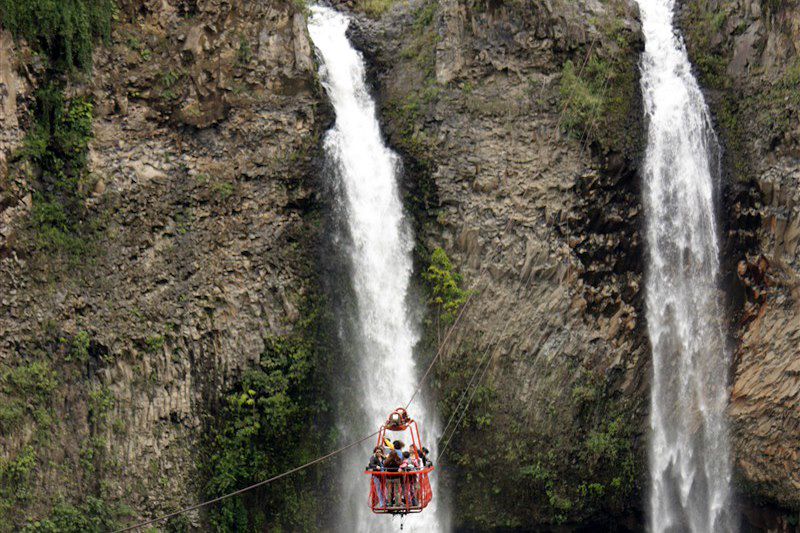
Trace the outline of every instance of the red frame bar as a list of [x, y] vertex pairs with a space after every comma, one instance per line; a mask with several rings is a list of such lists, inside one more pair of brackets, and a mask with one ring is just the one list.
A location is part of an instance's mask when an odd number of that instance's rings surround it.
[[[429, 475], [434, 470], [432, 466], [421, 470], [393, 472], [387, 471], [366, 471], [365, 474], [372, 476], [370, 482], [370, 492], [368, 502], [373, 513], [380, 514], [398, 514], [419, 513], [432, 501], [432, 492]], [[397, 479], [402, 499], [399, 505], [394, 501], [390, 484]], [[382, 506], [377, 490], [381, 490], [386, 504]]]

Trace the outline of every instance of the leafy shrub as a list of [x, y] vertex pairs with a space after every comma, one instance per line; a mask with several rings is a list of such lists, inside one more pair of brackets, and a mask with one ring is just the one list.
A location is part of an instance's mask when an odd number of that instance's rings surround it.
[[103, 387], [93, 390], [89, 394], [89, 415], [91, 420], [96, 423], [101, 423], [105, 421], [109, 412], [113, 409], [116, 400], [110, 390], [106, 387]]
[[35, 231], [34, 239], [37, 249], [47, 252], [61, 252], [72, 258], [84, 255], [89, 249], [87, 238], [88, 229], [83, 225], [85, 192], [81, 190], [81, 181], [84, 175], [88, 152], [88, 145], [92, 135], [92, 104], [87, 98], [77, 97], [66, 102], [60, 89], [52, 83], [36, 91], [36, 103], [34, 107], [34, 122], [25, 140], [24, 147], [19, 157], [27, 160], [40, 170], [39, 189], [34, 196], [31, 224]]
[[75, 336], [72, 340], [69, 351], [65, 359], [68, 361], [75, 361], [81, 363], [88, 361], [91, 338], [88, 332], [81, 330]]
[[146, 350], [150, 353], [157, 353], [163, 348], [165, 341], [164, 337], [161, 335], [154, 335], [145, 339]]
[[63, 502], [57, 503], [54, 507], [48, 518], [28, 524], [22, 529], [22, 533], [98, 533], [115, 530], [119, 527], [119, 521], [120, 510], [113, 507], [103, 500], [89, 495], [83, 504], [77, 507], [71, 504]]
[[[302, 463], [319, 452], [316, 443], [304, 438], [308, 431], [308, 423], [320, 407], [313, 386], [313, 346], [308, 340], [294, 336], [270, 338], [257, 368], [246, 371], [237, 387], [227, 395], [217, 427], [213, 429], [208, 445], [211, 450], [210, 459], [205, 465], [208, 472], [206, 496], [214, 497], [267, 478]], [[211, 510], [211, 519], [217, 531], [259, 531], [264, 529], [313, 530], [314, 513], [308, 510], [315, 503], [312, 494], [299, 488], [305, 485], [303, 478], [306, 474], [301, 473], [296, 483], [271, 485], [250, 494], [226, 500]]]
[[38, 194], [34, 196], [34, 202], [31, 217], [31, 223], [36, 232], [34, 238], [37, 249], [47, 252], [60, 252], [72, 258], [76, 259], [86, 254], [89, 249], [89, 244], [79, 233], [76, 222], [65, 211], [64, 206], [56, 201], [47, 201], [44, 195]]
[[604, 33], [603, 45], [589, 49], [587, 57], [580, 57], [580, 69], [570, 59], [564, 62], [559, 90], [561, 105], [561, 126], [575, 137], [586, 141], [603, 152], [615, 151], [633, 159], [641, 148], [642, 132], [639, 107], [640, 89], [637, 81], [638, 63], [638, 51], [632, 41], [633, 36], [620, 22], [618, 16], [597, 21], [598, 29]]
[[[600, 423], [598, 427], [588, 432], [582, 446], [564, 446], [562, 455], [548, 454], [536, 454], [535, 462], [521, 469], [522, 477], [530, 479], [546, 491], [553, 521], [559, 523], [569, 520], [579, 520], [587, 514], [597, 513], [599, 509], [604, 512], [619, 513], [630, 504], [630, 498], [636, 489], [636, 469], [630, 428], [625, 427], [622, 418], [618, 417]], [[565, 478], [564, 459], [567, 455], [578, 461], [582, 469], [581, 477], [577, 479]]]
[[36, 91], [32, 125], [29, 130], [20, 156], [37, 167], [41, 175], [38, 191], [34, 198], [32, 225], [36, 232], [34, 239], [37, 249], [49, 252], [65, 252], [72, 258], [84, 254], [88, 248], [80, 223], [83, 213], [83, 195], [80, 189], [80, 181], [84, 175], [89, 142], [92, 132], [92, 104], [88, 98], [77, 97], [67, 101], [62, 94], [65, 77], [77, 70], [88, 71], [91, 66], [92, 52], [95, 41], [109, 39], [116, 8], [115, 0], [0, 0], [0, 25], [11, 32], [16, 38], [24, 38], [46, 61], [48, 83]]
[[36, 453], [32, 446], [26, 446], [13, 458], [0, 458], [0, 516], [9, 506], [10, 502], [23, 500], [28, 497], [30, 488], [30, 478], [37, 463]]
[[388, 11], [391, 7], [393, 3], [393, 0], [358, 0], [357, 7], [371, 17], [378, 18]]
[[15, 399], [11, 400], [4, 400], [0, 405], [0, 434], [7, 435], [14, 429], [16, 428], [25, 415], [25, 404], [19, 399]]
[[[93, 106], [88, 99], [79, 96], [66, 102], [60, 88], [51, 83], [36, 92], [36, 104], [34, 108], [34, 125], [25, 140], [23, 155], [40, 168], [42, 172], [42, 179], [46, 195], [75, 200], [79, 187], [79, 180], [86, 164], [88, 152], [88, 145], [92, 135], [92, 116]], [[67, 210], [75, 205], [66, 205]]]
[[116, 9], [115, 0], [0, 0], [0, 24], [17, 38], [24, 38], [37, 50], [48, 56], [53, 67], [59, 71], [69, 71], [75, 69], [87, 70], [91, 66], [93, 43], [98, 40], [104, 40], [110, 37], [111, 25]]
[[234, 192], [234, 188], [233, 184], [227, 181], [217, 181], [212, 184], [211, 189], [213, 193], [217, 195], [220, 199], [225, 200], [231, 196]]
[[461, 307], [467, 300], [469, 293], [461, 288], [462, 278], [460, 274], [455, 271], [450, 259], [442, 248], [436, 248], [431, 255], [430, 264], [422, 275], [428, 285], [430, 293], [429, 304], [438, 310], [440, 324], [447, 325], [453, 323]]
[[[605, 95], [601, 85], [587, 81], [578, 76], [575, 66], [572, 61], [568, 59], [563, 67], [560, 89], [561, 100], [565, 103], [563, 118], [563, 125], [570, 130], [577, 130], [583, 127], [587, 127], [592, 123], [597, 121], [600, 117], [605, 104]], [[599, 72], [606, 69], [593, 57], [595, 71]]]
[[57, 374], [47, 361], [36, 361], [29, 363], [24, 363], [6, 370], [0, 375], [0, 379], [2, 396], [0, 396], [0, 434], [7, 435], [19, 427], [28, 415], [32, 415], [35, 420], [42, 425], [47, 425], [50, 421], [50, 415], [47, 409], [51, 395], [59, 383]]
[[37, 361], [31, 363], [19, 365], [6, 372], [3, 377], [4, 392], [27, 397], [32, 402], [38, 402], [45, 401], [57, 386], [58, 382], [56, 374], [48, 362], [41, 361]]

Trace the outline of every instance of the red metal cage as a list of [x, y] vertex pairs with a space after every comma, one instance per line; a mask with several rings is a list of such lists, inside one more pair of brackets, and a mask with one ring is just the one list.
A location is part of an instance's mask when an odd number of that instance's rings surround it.
[[[427, 506], [433, 497], [429, 475], [434, 470], [433, 466], [427, 466], [418, 470], [400, 471], [368, 471], [364, 473], [370, 476], [370, 490], [368, 502], [372, 511], [377, 514], [400, 514], [419, 513]], [[416, 421], [412, 420], [403, 408], [399, 408], [391, 413], [385, 424], [381, 426], [378, 435], [377, 446], [383, 446], [387, 430], [397, 432], [410, 431], [411, 443], [409, 450], [422, 465], [422, 458], [419, 453], [423, 449], [418, 427]]]

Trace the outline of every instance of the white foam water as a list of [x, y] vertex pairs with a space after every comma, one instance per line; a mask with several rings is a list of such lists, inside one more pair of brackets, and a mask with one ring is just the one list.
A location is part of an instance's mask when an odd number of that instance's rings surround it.
[[651, 532], [729, 532], [738, 529], [731, 502], [731, 463], [725, 416], [728, 394], [729, 354], [725, 344], [724, 320], [719, 288], [719, 250], [715, 211], [719, 150], [706, 103], [692, 72], [685, 45], [673, 26], [674, 0], [638, 0], [646, 42], [641, 67], [645, 112], [649, 126], [643, 178], [647, 252], [646, 312], [653, 359], [651, 406], [649, 524]]
[[[356, 340], [351, 348], [357, 356], [358, 389], [344, 392], [353, 398], [349, 403], [366, 416], [364, 420], [339, 420], [347, 435], [358, 436], [378, 429], [392, 410], [405, 404], [411, 397], [417, 385], [417, 370], [414, 363], [414, 348], [419, 339], [418, 326], [412, 318], [408, 302], [412, 271], [413, 234], [406, 220], [398, 188], [399, 161], [397, 155], [385, 145], [376, 116], [375, 104], [367, 88], [363, 58], [345, 36], [350, 19], [328, 7], [312, 6], [308, 28], [320, 61], [320, 78], [335, 111], [335, 124], [325, 135], [324, 148], [341, 196], [349, 245], [346, 254], [349, 260], [356, 307]], [[338, 523], [339, 531], [396, 531], [399, 523], [388, 516], [372, 514], [367, 504], [369, 480], [363, 473], [374, 442], [364, 444], [362, 455], [352, 454], [354, 460], [341, 462], [342, 493], [345, 501]], [[434, 500], [423, 513], [406, 517], [405, 526], [410, 531], [437, 531], [443, 529], [436, 504], [437, 494], [434, 486]], [[415, 402], [411, 413], [419, 422], [424, 442], [431, 448], [433, 434], [426, 434], [435, 423], [422, 402]]]

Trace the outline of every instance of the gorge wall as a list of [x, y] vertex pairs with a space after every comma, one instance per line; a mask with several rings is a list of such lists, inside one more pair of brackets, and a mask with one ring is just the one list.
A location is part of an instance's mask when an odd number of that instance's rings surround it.
[[[462, 525], [481, 527], [563, 522], [608, 527], [635, 527], [644, 476], [642, 459], [649, 373], [648, 346], [642, 336], [640, 229], [637, 168], [642, 150], [637, 63], [640, 47], [636, 13], [627, 2], [563, 3], [442, 2], [413, 11], [394, 9], [363, 31], [374, 36], [363, 48], [373, 57], [387, 128], [409, 159], [409, 199], [418, 209], [424, 253], [443, 246], [475, 292], [471, 306], [458, 328], [437, 383], [445, 417], [488, 348], [492, 354], [487, 380], [449, 458], [454, 476], [451, 487]], [[679, 18], [724, 145], [720, 219], [725, 232], [723, 257], [735, 358], [730, 410], [739, 498], [747, 528], [789, 530], [797, 528], [797, 401], [800, 390], [796, 369], [796, 226], [798, 10], [797, 2], [687, 2], [682, 2]]]
[[[321, 100], [303, 10], [288, 2], [161, 1], [120, 1], [110, 37], [96, 46], [92, 70], [53, 75], [36, 42], [16, 41], [4, 30], [0, 60], [3, 88], [3, 172], [0, 181], [0, 372], [2, 376], [0, 530], [14, 530], [33, 520], [60, 530], [106, 530], [119, 521], [162, 514], [297, 462], [315, 443], [299, 439], [312, 429], [327, 396], [316, 377], [328, 363], [316, 345], [321, 293], [315, 269], [321, 226], [313, 165], [329, 115]], [[91, 133], [85, 170], [75, 193], [81, 206], [81, 227], [66, 226], [41, 216], [52, 183], [26, 155], [41, 90], [48, 77], [63, 80], [66, 102], [90, 101]], [[297, 528], [316, 516], [290, 509], [309, 505], [311, 482], [302, 477], [281, 488], [269, 519], [251, 512], [251, 522]], [[172, 521], [166, 529], [183, 530], [215, 520], [221, 528], [248, 518], [236, 504], [203, 516], [196, 513]], [[265, 509], [264, 493], [251, 496], [258, 509]]]
[[[641, 318], [640, 210], [636, 169], [643, 134], [637, 64], [641, 40], [635, 9], [627, 2], [488, 3], [426, 2], [389, 11], [378, 23], [365, 22], [353, 38], [369, 37], [364, 49], [372, 57], [389, 139], [407, 156], [408, 200], [417, 216], [421, 263], [424, 268], [433, 249], [444, 248], [473, 293], [468, 307], [446, 348], [434, 382], [445, 421], [481, 360], [489, 358], [487, 375], [443, 462], [458, 526], [479, 528], [528, 527], [532, 524], [591, 524], [620, 527], [632, 519], [639, 504], [648, 369]], [[428, 342], [435, 345], [446, 329], [432, 313]]]
[[[337, 435], [324, 423], [336, 398], [329, 398], [338, 352], [325, 287], [326, 193], [319, 183], [320, 137], [332, 118], [319, 86], [301, 3], [209, 0], [122, 0], [108, 40], [96, 43], [91, 70], [62, 75], [65, 102], [91, 102], [91, 137], [79, 183], [80, 225], [68, 227], [44, 216], [53, 182], [28, 153], [48, 67], [35, 43], [3, 31], [0, 40], [2, 174], [0, 178], [0, 501], [1, 530], [36, 522], [101, 528], [159, 514], [278, 473], [332, 447]], [[371, 1], [338, 4], [357, 17], [349, 36], [367, 57], [389, 144], [403, 155], [405, 203], [415, 220], [418, 298], [427, 299], [425, 271], [445, 253], [471, 298], [436, 367], [432, 386], [445, 424], [481, 360], [489, 368], [439, 470], [459, 528], [599, 527], [637, 530], [642, 519], [650, 367], [642, 304], [642, 251], [638, 168], [644, 135], [637, 63], [642, 44], [637, 11], [628, 0], [420, 1], [394, 4]], [[749, 524], [790, 532], [800, 509], [800, 430], [798, 353], [798, 238], [800, 11], [799, 3], [750, 0], [684, 0], [679, 19], [725, 149], [721, 220], [736, 363], [730, 412], [737, 479]], [[189, 514], [164, 529], [281, 527], [293, 531], [324, 525], [324, 510], [316, 503], [332, 479], [330, 465], [212, 511]], [[419, 357], [423, 364], [435, 351], [454, 317], [432, 302]]]

